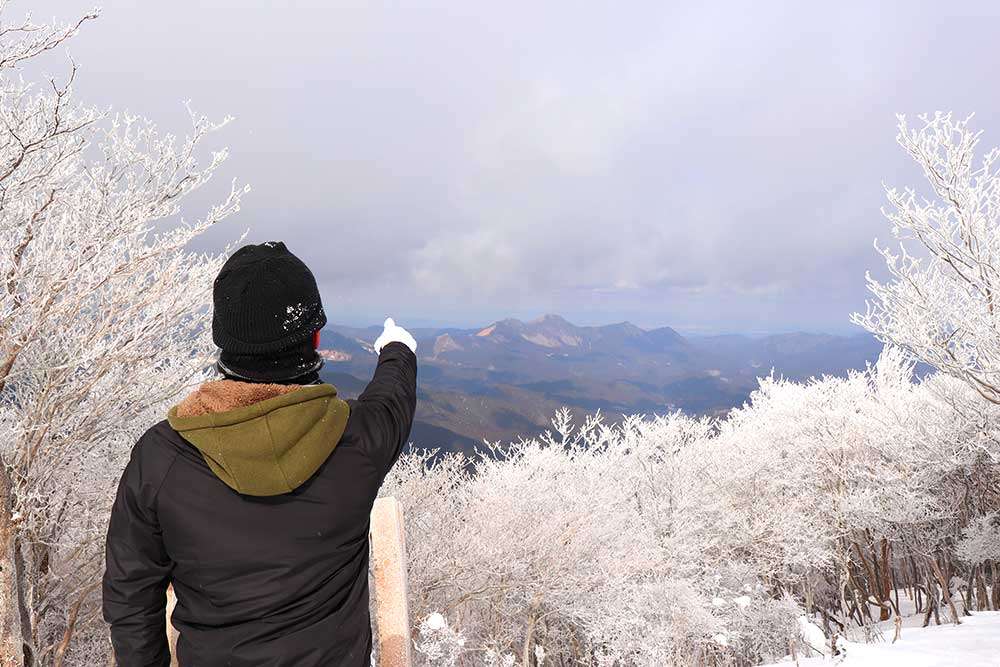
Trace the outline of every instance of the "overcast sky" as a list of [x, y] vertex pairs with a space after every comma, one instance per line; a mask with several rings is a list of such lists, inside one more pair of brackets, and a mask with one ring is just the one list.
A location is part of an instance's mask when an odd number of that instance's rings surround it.
[[[409, 3], [231, 0], [104, 0], [102, 16], [72, 41], [68, 53], [81, 64], [77, 93], [86, 102], [141, 113], [173, 132], [186, 130], [182, 99], [208, 115], [238, 118], [216, 140], [232, 150], [225, 174], [253, 185], [243, 210], [203, 239], [197, 249], [218, 250], [249, 227], [248, 241], [283, 239], [317, 274], [330, 321], [370, 324], [391, 313], [402, 323], [482, 324], [506, 316], [530, 317], [553, 311], [585, 325], [630, 320], [642, 326], [672, 325], [683, 331], [853, 331], [847, 315], [865, 304], [864, 271], [881, 265], [871, 242], [890, 236], [882, 215], [883, 185], [921, 185], [919, 176], [895, 142], [895, 112], [914, 114], [941, 109], [976, 113], [988, 147], [1000, 143], [998, 3], [744, 2], [477, 2]], [[69, 20], [93, 5], [79, 0], [20, 0], [7, 11]], [[58, 74], [65, 53], [45, 65]]]

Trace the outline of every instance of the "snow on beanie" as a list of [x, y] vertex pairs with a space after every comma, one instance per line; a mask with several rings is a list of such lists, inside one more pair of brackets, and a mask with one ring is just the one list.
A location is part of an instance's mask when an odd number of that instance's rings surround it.
[[271, 241], [258, 245], [247, 245], [238, 249], [224, 264], [213, 284], [213, 341], [220, 348], [219, 367], [224, 374], [240, 379], [262, 382], [279, 382], [293, 380], [316, 372], [323, 363], [315, 348], [314, 333], [325, 325], [326, 319], [314, 276], [305, 264], [287, 249], [284, 243]]

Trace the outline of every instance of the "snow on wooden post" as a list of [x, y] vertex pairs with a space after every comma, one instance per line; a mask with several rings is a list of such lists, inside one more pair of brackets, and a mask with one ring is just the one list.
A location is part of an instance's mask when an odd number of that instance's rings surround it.
[[[412, 659], [407, 598], [406, 555], [402, 517], [398, 502], [392, 496], [375, 500], [371, 516], [372, 565], [375, 584], [376, 618], [378, 633], [376, 640], [379, 649], [380, 667], [411, 667]], [[170, 622], [176, 599], [172, 585], [167, 588], [166, 614], [168, 642], [171, 654], [171, 667], [179, 667], [176, 655], [177, 632]]]
[[377, 636], [376, 641], [379, 648], [379, 667], [411, 667], [412, 657], [407, 596], [407, 566], [403, 521], [399, 505], [394, 497], [383, 497], [375, 501], [371, 515], [372, 568], [374, 577]]

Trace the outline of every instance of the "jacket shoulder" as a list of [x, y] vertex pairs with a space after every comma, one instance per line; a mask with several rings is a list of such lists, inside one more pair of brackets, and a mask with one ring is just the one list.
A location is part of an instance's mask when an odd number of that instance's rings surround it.
[[180, 452], [175, 442], [178, 436], [166, 420], [162, 420], [147, 430], [137, 441], [132, 449], [128, 467], [134, 468], [143, 487], [155, 493], [166, 477], [178, 456]]
[[133, 452], [139, 451], [143, 456], [155, 458], [161, 456], [172, 457], [177, 450], [175, 446], [179, 436], [166, 419], [164, 419], [147, 429], [137, 441], [133, 448]]

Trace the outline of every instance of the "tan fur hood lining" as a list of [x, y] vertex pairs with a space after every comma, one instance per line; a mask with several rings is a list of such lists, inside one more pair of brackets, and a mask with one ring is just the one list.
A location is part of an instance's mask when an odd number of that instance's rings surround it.
[[244, 407], [301, 389], [302, 385], [290, 385], [255, 383], [223, 379], [204, 383], [185, 397], [177, 407], [176, 417], [191, 417], [224, 412], [238, 408]]

